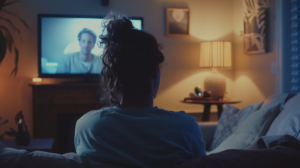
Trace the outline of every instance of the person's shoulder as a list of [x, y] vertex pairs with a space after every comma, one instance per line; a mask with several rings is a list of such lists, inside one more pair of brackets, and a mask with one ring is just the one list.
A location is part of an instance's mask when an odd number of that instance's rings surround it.
[[175, 111], [167, 110], [155, 107], [156, 111], [160, 113], [162, 113], [166, 115], [169, 115], [174, 117], [178, 117], [182, 119], [186, 118], [187, 119], [194, 119], [194, 117], [193, 117], [185, 112], [186, 111]]
[[109, 107], [105, 107], [100, 109], [94, 110], [92, 110], [84, 114], [80, 119], [80, 120], [84, 120], [89, 119], [89, 120], [92, 119], [97, 119], [103, 115], [104, 115], [110, 111], [111, 111], [111, 108]]

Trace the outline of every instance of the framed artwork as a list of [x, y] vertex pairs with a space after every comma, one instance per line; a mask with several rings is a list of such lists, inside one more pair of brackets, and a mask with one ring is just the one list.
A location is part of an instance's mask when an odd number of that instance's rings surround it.
[[269, 1], [267, 0], [243, 0], [244, 6], [244, 53], [247, 54], [255, 54], [264, 53], [268, 52], [268, 43], [269, 33], [268, 29], [269, 23]]
[[190, 10], [187, 8], [166, 8], [166, 35], [169, 36], [189, 36], [190, 32]]

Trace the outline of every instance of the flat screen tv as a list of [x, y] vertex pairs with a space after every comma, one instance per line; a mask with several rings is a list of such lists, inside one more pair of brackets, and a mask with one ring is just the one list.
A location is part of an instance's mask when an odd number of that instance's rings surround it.
[[[99, 35], [102, 34], [102, 26], [103, 16], [89, 16], [67, 15], [38, 14], [38, 65], [39, 77], [50, 78], [86, 78], [95, 76], [99, 76], [101, 70], [100, 69], [102, 63], [99, 59], [103, 49], [98, 47], [99, 40]], [[143, 27], [143, 18], [139, 17], [129, 17], [136, 29], [141, 30]]]

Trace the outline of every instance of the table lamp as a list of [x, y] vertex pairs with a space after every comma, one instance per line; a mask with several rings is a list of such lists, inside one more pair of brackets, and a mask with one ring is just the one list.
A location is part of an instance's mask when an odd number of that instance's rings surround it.
[[232, 66], [232, 46], [231, 42], [227, 41], [211, 41], [207, 42], [201, 42], [200, 45], [200, 58], [199, 67], [210, 68], [212, 68], [212, 75], [207, 76], [204, 80], [204, 91], [206, 91], [210, 93], [211, 97], [214, 97], [223, 98], [225, 93], [226, 87], [226, 83], [224, 78], [216, 74], [216, 69], [219, 68], [231, 68]]

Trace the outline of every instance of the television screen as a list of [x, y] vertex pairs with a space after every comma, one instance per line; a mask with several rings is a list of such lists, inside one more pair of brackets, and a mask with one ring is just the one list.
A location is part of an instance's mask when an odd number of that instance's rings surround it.
[[[98, 43], [100, 42], [99, 35], [102, 34], [102, 25], [103, 17], [95, 16], [82, 16], [60, 15], [38, 14], [39, 47], [38, 58], [39, 72], [39, 77], [64, 77], [68, 78], [77, 77], [84, 77], [88, 75], [99, 75], [103, 66], [100, 57], [103, 48], [99, 48]], [[131, 20], [135, 29], [141, 30], [143, 25], [143, 18], [133, 17], [129, 19]]]

